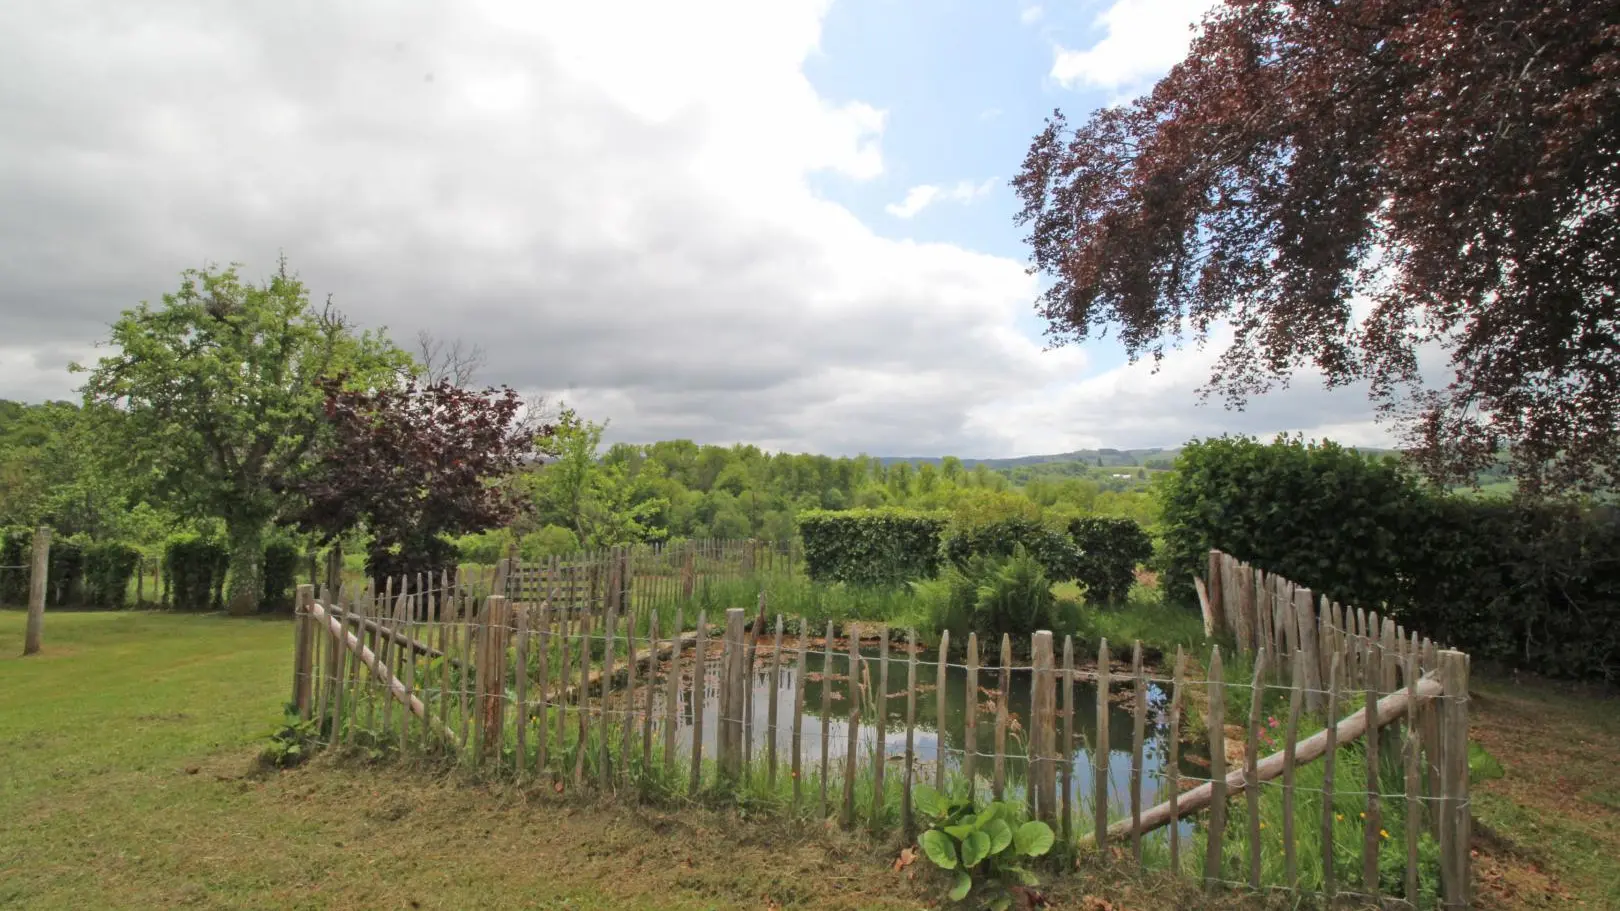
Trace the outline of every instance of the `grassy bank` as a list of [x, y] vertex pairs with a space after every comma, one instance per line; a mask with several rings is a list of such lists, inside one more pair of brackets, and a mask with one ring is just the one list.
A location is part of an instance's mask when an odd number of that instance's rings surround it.
[[[0, 768], [0, 906], [26, 908], [411, 908], [918, 908], [938, 900], [942, 885], [921, 863], [900, 872], [890, 867], [897, 846], [792, 820], [760, 817], [753, 808], [641, 807], [469, 782], [458, 776], [324, 758], [289, 772], [265, 772], [255, 759], [287, 696], [292, 627], [286, 622], [142, 613], [56, 613], [47, 617], [45, 654], [20, 660], [22, 613], [0, 610]], [[1505, 775], [1476, 788], [1478, 905], [1488, 908], [1541, 908], [1584, 901], [1589, 908], [1620, 907], [1620, 806], [1613, 787], [1620, 718], [1615, 699], [1536, 683], [1476, 677], [1474, 736], [1503, 761]], [[1283, 906], [1239, 895], [1201, 896], [1191, 882], [1090, 865], [1047, 889], [1057, 908], [1097, 908], [1094, 898], [1132, 909]]]

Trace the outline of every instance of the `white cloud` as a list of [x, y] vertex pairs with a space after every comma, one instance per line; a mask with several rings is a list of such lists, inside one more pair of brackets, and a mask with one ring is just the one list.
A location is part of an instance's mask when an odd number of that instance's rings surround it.
[[[986, 450], [1006, 441], [968, 436], [965, 413], [974, 403], [1076, 374], [1086, 359], [1078, 352], [1048, 356], [1017, 325], [1037, 290], [1020, 262], [951, 246], [884, 239], [809, 185], [816, 172], [859, 181], [882, 175], [884, 112], [858, 98], [825, 98], [806, 79], [802, 64], [817, 47], [826, 0], [560, 3], [358, 2], [330, 8], [177, 0], [142, 5], [90, 2], [0, 5], [0, 275], [0, 397], [68, 396], [80, 380], [62, 370], [122, 309], [172, 290], [183, 268], [241, 260], [252, 277], [265, 275], [282, 249], [318, 298], [328, 293], [353, 319], [408, 340], [421, 328], [484, 345], [490, 360], [482, 378], [579, 403], [624, 440], [682, 436], [820, 451]], [[970, 183], [939, 191], [963, 202], [984, 192]]]
[[1095, 19], [1094, 27], [1103, 33], [1099, 41], [1080, 51], [1057, 46], [1050, 76], [1068, 89], [1088, 87], [1135, 92], [1146, 81], [1160, 76], [1186, 55], [1192, 36], [1191, 27], [1221, 0], [1116, 0]]
[[994, 187], [996, 179], [991, 178], [981, 182], [961, 181], [949, 187], [942, 187], [935, 185], [920, 185], [912, 187], [900, 202], [886, 205], [884, 210], [897, 218], [910, 219], [935, 202], [947, 202], [970, 203], [987, 195]]
[[1268, 437], [1277, 433], [1300, 431], [1319, 438], [1326, 437], [1348, 445], [1394, 446], [1393, 428], [1378, 421], [1363, 386], [1328, 391], [1315, 371], [1301, 371], [1288, 387], [1252, 399], [1242, 411], [1227, 408], [1216, 396], [1202, 401], [1197, 393], [1208, 381], [1218, 356], [1231, 342], [1230, 330], [1220, 329], [1203, 346], [1195, 345], [1168, 352], [1156, 369], [1150, 359], [1109, 369], [1078, 381], [1061, 382], [1028, 394], [977, 405], [970, 409], [969, 425], [989, 431], [997, 427], [1019, 427], [1022, 452], [1053, 453], [1100, 447], [1129, 448], [1178, 445], [1193, 437], [1210, 437], [1230, 433]]
[[[802, 64], [817, 46], [826, 0], [545, 3], [434, 0], [405, 6], [373, 0], [317, 8], [260, 2], [82, 0], [0, 7], [0, 390], [0, 398], [66, 397], [80, 380], [64, 372], [122, 309], [174, 289], [181, 268], [239, 260], [261, 277], [283, 249], [318, 299], [329, 292], [350, 317], [409, 341], [420, 328], [483, 345], [490, 359], [482, 379], [569, 401], [611, 424], [614, 439], [688, 438], [822, 452], [1009, 454], [1035, 452], [1087, 434], [1108, 445], [1179, 441], [1208, 421], [1188, 417], [1192, 381], [1167, 385], [1126, 372], [1081, 381], [1090, 350], [1043, 351], [1026, 324], [1038, 284], [1017, 261], [952, 246], [883, 238], [809, 185], [813, 173], [865, 181], [884, 173], [884, 112], [856, 98], [825, 98], [806, 80]], [[896, 208], [912, 216], [930, 204], [976, 201], [994, 186], [992, 181], [916, 188]], [[1314, 396], [1295, 415], [1299, 427], [1346, 417]]]
[[1039, 5], [1032, 5], [1023, 8], [1020, 13], [1020, 22], [1025, 25], [1030, 25], [1039, 21], [1043, 16], [1043, 8]]

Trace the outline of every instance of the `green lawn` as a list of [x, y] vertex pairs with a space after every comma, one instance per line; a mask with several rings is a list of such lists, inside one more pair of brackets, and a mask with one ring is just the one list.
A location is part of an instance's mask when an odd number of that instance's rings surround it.
[[[298, 770], [265, 771], [255, 758], [289, 694], [290, 622], [156, 613], [52, 613], [46, 618], [44, 654], [21, 659], [22, 612], [0, 613], [0, 907], [60, 909], [169, 908], [917, 908], [937, 904], [942, 883], [921, 867], [898, 873], [888, 867], [898, 846], [830, 831], [703, 808], [650, 808], [478, 783], [425, 770], [321, 757]], [[1620, 803], [1613, 786], [1620, 722], [1614, 701], [1535, 685], [1482, 682], [1476, 705], [1480, 738], [1506, 761], [1507, 777], [1480, 788], [1479, 809], [1499, 837], [1481, 845], [1482, 907], [1539, 908], [1566, 895], [1596, 909], [1619, 898], [1611, 859], [1620, 848]], [[1056, 907], [1095, 909], [1094, 895], [1130, 909], [1282, 906], [1236, 895], [1201, 896], [1193, 883], [1133, 874], [1115, 865], [1064, 877], [1048, 891]]]

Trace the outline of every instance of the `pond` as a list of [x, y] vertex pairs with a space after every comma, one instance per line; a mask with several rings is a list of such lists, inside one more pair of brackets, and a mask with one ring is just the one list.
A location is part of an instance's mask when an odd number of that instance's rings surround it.
[[[932, 783], [936, 762], [945, 762], [948, 780], [960, 776], [966, 742], [967, 670], [954, 664], [947, 668], [944, 732], [938, 730], [937, 652], [919, 652], [914, 743], [918, 781]], [[848, 744], [849, 690], [847, 651], [833, 653], [831, 674], [826, 673], [824, 651], [812, 648], [806, 657], [805, 697], [800, 731], [806, 775], [819, 771], [823, 722], [821, 715], [824, 688], [831, 687], [826, 733], [830, 766], [835, 782], [843, 766]], [[1107, 764], [1110, 817], [1116, 820], [1128, 815], [1133, 730], [1132, 697], [1116, 685], [1108, 712]], [[1074, 751], [1067, 757], [1073, 772], [1075, 805], [1089, 813], [1094, 776], [1092, 755], [1098, 732], [1095, 682], [1075, 681]], [[1144, 745], [1143, 810], [1167, 798], [1165, 766], [1168, 756], [1168, 691], [1149, 684]], [[1031, 672], [1014, 670], [1011, 675], [1006, 767], [1006, 798], [1022, 801], [1028, 768], [1026, 728], [1030, 712]], [[890, 653], [887, 694], [885, 752], [892, 776], [902, 772], [906, 735], [907, 655]], [[986, 790], [992, 774], [995, 748], [995, 700], [1000, 674], [998, 666], [978, 670], [975, 776]], [[772, 673], [767, 645], [751, 671], [752, 709], [749, 741], [754, 763], [765, 761]], [[777, 749], [779, 765], [785, 770], [791, 762], [796, 650], [785, 645], [775, 689], [778, 716]], [[719, 723], [719, 660], [712, 655], [706, 660], [702, 732], [704, 756], [714, 757]], [[678, 753], [689, 756], [694, 726], [689, 673], [683, 676], [676, 713]], [[1179, 765], [1182, 778], [1206, 779], [1208, 774], [1207, 748], [1183, 743]], [[868, 768], [878, 740], [872, 711], [861, 715], [858, 738], [861, 766]], [[875, 689], [880, 671], [876, 647], [862, 649], [862, 663]], [[664, 686], [655, 689], [655, 719], [662, 724]]]

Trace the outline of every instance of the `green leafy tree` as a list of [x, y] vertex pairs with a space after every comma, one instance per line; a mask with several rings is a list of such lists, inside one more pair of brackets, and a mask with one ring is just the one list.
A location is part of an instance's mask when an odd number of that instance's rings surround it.
[[555, 524], [573, 531], [579, 541], [589, 547], [605, 547], [661, 538], [664, 533], [654, 520], [670, 505], [666, 499], [655, 496], [639, 500], [630, 465], [625, 461], [604, 461], [597, 457], [606, 425], [583, 419], [573, 409], [563, 408], [550, 437], [540, 442], [540, 449], [550, 460], [542, 469], [529, 475], [527, 481], [539, 524]]
[[306, 289], [282, 261], [276, 273], [262, 285], [242, 281], [236, 267], [186, 271], [176, 292], [165, 295], [159, 308], [144, 302], [114, 322], [108, 342], [118, 352], [99, 359], [83, 389], [86, 406], [112, 407], [126, 414], [130, 458], [149, 471], [155, 496], [183, 515], [218, 518], [225, 526], [229, 550], [229, 607], [235, 614], [256, 611], [263, 587], [261, 559], [266, 532], [274, 521], [289, 518], [298, 498], [288, 489], [323, 425], [323, 379], [340, 376], [354, 388], [391, 383], [412, 361], [381, 334], [357, 333], [330, 304], [313, 307]]

